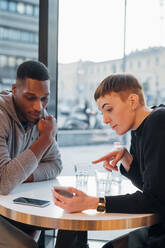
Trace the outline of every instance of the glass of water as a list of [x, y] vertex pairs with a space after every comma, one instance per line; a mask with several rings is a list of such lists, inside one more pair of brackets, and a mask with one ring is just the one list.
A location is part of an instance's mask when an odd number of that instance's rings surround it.
[[76, 187], [80, 188], [78, 187], [80, 186], [86, 186], [88, 182], [89, 170], [89, 165], [86, 163], [76, 163], [74, 166], [74, 170], [76, 178]]
[[112, 174], [109, 172], [104, 169], [106, 168], [101, 167], [96, 169], [95, 170], [95, 174], [96, 186], [97, 196], [100, 197], [104, 197], [105, 195], [109, 195], [111, 191]]

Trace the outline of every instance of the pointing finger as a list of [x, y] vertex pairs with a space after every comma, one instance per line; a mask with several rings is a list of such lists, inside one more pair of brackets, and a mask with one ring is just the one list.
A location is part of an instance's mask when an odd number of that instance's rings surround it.
[[110, 161], [110, 160], [114, 159], [114, 154], [115, 156], [116, 152], [112, 152], [108, 154], [98, 159], [99, 160], [92, 161], [93, 164], [97, 164], [98, 163], [106, 160]]

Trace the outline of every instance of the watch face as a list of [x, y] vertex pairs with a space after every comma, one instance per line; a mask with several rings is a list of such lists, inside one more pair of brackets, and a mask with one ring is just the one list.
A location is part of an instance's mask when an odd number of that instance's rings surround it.
[[97, 210], [99, 212], [104, 212], [105, 210], [105, 206], [103, 205], [98, 205]]

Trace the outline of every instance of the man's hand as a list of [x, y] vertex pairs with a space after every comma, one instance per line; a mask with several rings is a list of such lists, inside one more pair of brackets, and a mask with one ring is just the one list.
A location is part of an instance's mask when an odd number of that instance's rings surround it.
[[32, 174], [22, 183], [26, 183], [33, 182], [34, 181], [33, 174]]
[[89, 196], [81, 191], [78, 190], [72, 187], [69, 187], [68, 190], [69, 192], [73, 193], [74, 197], [70, 198], [63, 196], [55, 191], [55, 189], [52, 189], [53, 198], [55, 205], [56, 205], [62, 208], [68, 212], [70, 213], [79, 212], [80, 212], [87, 209], [96, 209], [98, 204], [99, 200], [97, 197], [93, 197]]
[[36, 141], [30, 146], [31, 151], [34, 153], [39, 162], [43, 155], [46, 150], [52, 143], [53, 142], [56, 135], [57, 130], [56, 119], [51, 116], [47, 116], [41, 119], [40, 119], [37, 125], [40, 135]]
[[40, 134], [40, 135], [45, 134], [46, 134], [50, 137], [54, 137], [53, 138], [55, 137], [57, 132], [57, 128], [56, 119], [54, 117], [50, 116], [47, 116], [39, 120], [38, 125], [38, 130]]

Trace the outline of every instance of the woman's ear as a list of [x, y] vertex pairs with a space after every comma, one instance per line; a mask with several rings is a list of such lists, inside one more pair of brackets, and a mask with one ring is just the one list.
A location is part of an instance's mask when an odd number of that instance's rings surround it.
[[136, 94], [130, 94], [128, 98], [128, 100], [130, 107], [131, 110], [134, 111], [137, 109], [139, 102], [139, 96]]

